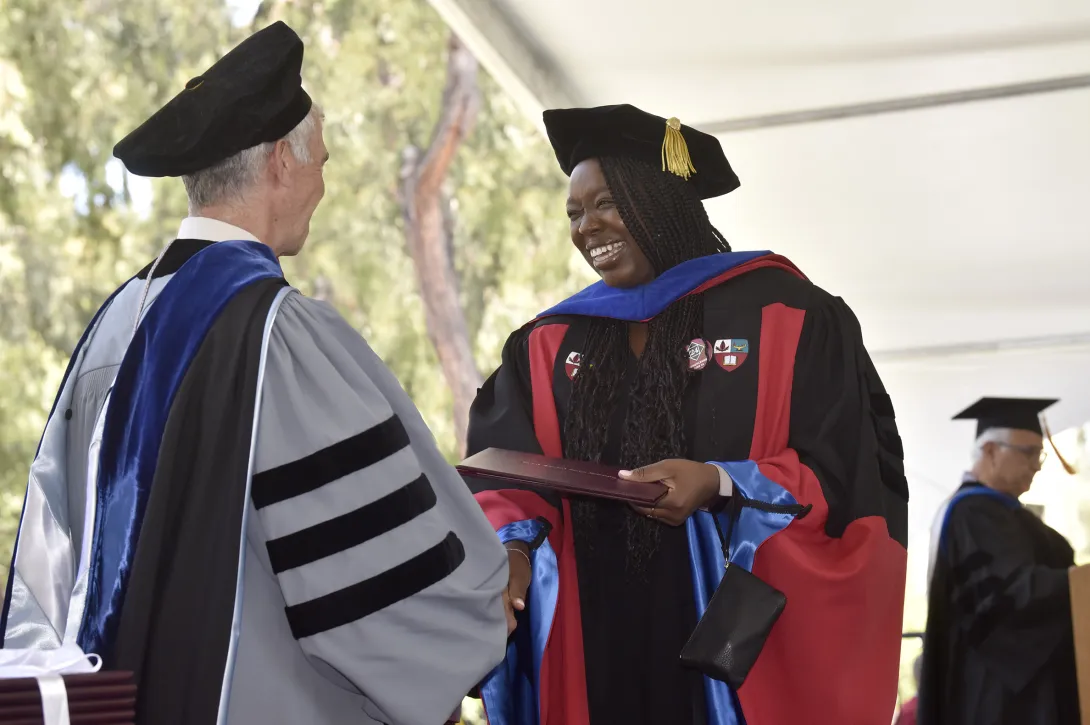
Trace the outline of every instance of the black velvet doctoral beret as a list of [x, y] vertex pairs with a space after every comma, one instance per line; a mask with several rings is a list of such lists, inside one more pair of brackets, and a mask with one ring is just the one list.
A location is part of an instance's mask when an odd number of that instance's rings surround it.
[[190, 80], [179, 94], [115, 146], [114, 154], [132, 174], [150, 177], [178, 177], [208, 168], [247, 148], [284, 138], [309, 113], [312, 101], [301, 85], [301, 68], [304, 49], [301, 39], [288, 25], [278, 21], [247, 38], [202, 74]]
[[990, 428], [1005, 428], [1026, 430], [1041, 435], [1042, 431], [1040, 415], [1045, 409], [1056, 403], [1058, 399], [1002, 398], [984, 397], [955, 416], [953, 420], [977, 420], [977, 438]]
[[568, 176], [582, 160], [607, 156], [621, 156], [637, 159], [688, 180], [703, 200], [723, 195], [739, 188], [740, 181], [732, 169], [717, 138], [682, 124], [675, 118], [667, 119], [648, 113], [629, 104], [587, 108], [555, 109], [544, 111], [543, 120], [552, 146], [562, 169]]

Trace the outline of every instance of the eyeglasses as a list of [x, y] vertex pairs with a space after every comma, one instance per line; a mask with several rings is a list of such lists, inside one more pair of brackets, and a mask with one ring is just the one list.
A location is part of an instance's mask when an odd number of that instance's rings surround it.
[[1047, 458], [1047, 451], [1043, 448], [1035, 446], [1023, 445], [1016, 445], [997, 441], [997, 445], [1018, 451], [1031, 460], [1036, 459], [1042, 466]]

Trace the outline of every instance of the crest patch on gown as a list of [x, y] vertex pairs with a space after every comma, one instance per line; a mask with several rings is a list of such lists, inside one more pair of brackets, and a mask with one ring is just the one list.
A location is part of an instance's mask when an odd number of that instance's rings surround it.
[[713, 355], [718, 365], [726, 371], [731, 372], [741, 366], [749, 355], [749, 342], [744, 339], [721, 339], [714, 342]]
[[574, 379], [581, 365], [581, 353], [573, 351], [568, 356], [565, 362], [565, 371], [569, 379]]
[[705, 340], [701, 339], [694, 339], [688, 344], [687, 349], [688, 365], [690, 370], [695, 371], [701, 370], [707, 366], [709, 360], [707, 350], [708, 346]]

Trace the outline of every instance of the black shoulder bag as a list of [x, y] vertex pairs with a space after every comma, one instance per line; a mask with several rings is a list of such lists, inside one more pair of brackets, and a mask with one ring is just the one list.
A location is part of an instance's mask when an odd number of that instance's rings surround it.
[[786, 605], [786, 596], [742, 567], [730, 563], [730, 534], [744, 504], [740, 493], [736, 491], [729, 504], [728, 532], [725, 537], [717, 517], [713, 516], [722, 547], [726, 567], [724, 576], [710, 600], [706, 609], [680, 654], [682, 665], [697, 670], [711, 678], [725, 682], [736, 690], [740, 687], [757, 659], [772, 628]]

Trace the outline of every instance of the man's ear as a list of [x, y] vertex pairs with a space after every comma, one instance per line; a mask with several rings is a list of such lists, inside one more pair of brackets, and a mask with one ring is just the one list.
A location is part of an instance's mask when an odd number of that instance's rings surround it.
[[290, 185], [291, 173], [297, 162], [286, 139], [279, 139], [274, 145], [268, 159], [269, 169], [273, 180], [279, 185]]

